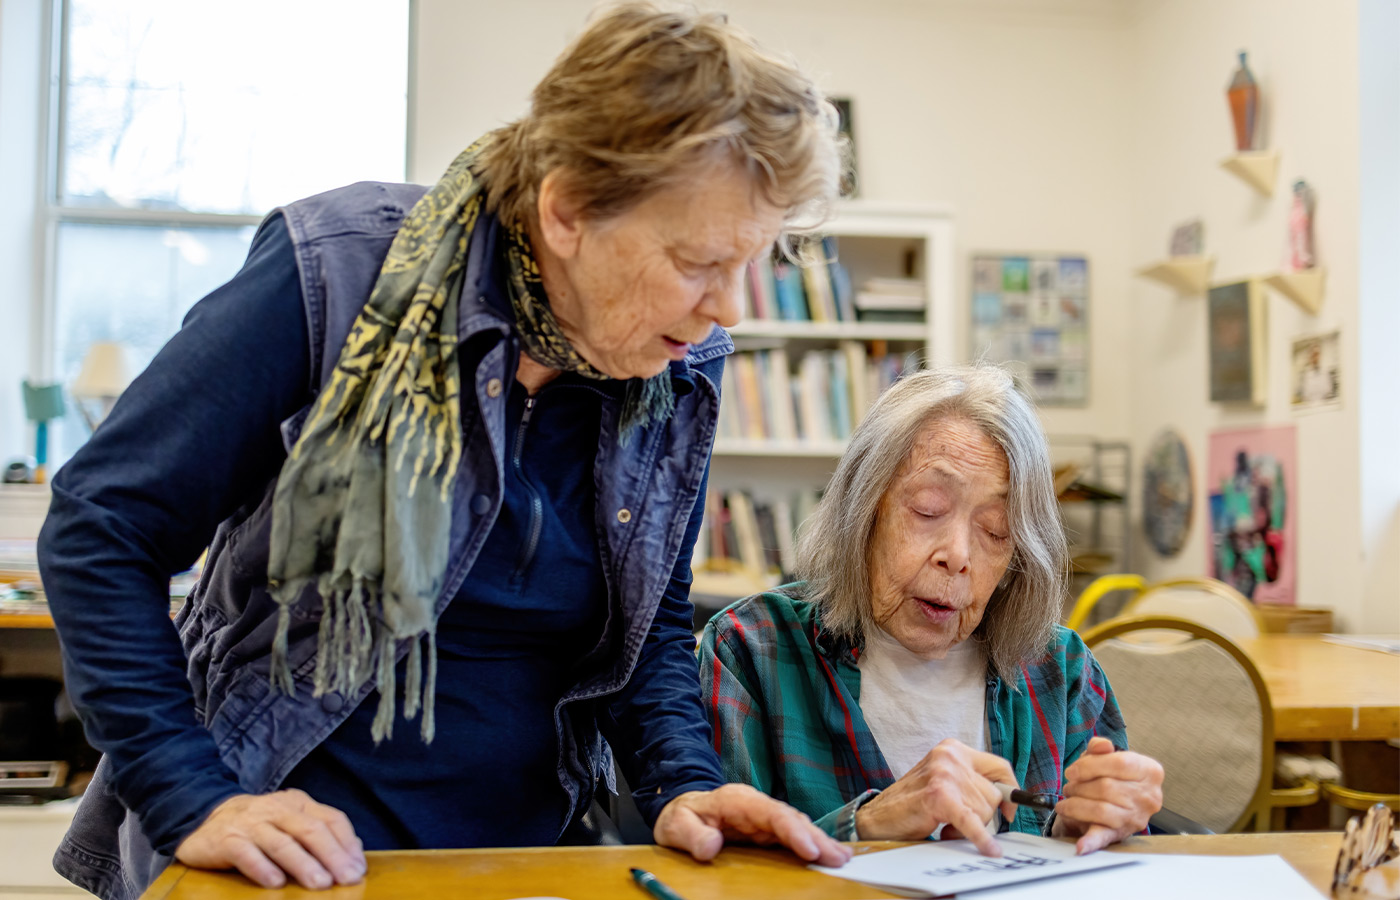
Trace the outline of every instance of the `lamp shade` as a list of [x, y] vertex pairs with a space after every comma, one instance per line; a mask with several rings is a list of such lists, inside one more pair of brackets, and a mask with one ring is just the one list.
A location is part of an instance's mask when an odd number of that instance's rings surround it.
[[115, 398], [127, 387], [132, 379], [131, 369], [126, 346], [117, 342], [93, 342], [85, 356], [79, 374], [70, 388], [74, 397], [100, 398]]

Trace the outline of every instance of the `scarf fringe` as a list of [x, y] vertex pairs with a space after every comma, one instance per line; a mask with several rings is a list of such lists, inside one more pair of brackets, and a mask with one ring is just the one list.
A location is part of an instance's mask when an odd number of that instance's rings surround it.
[[619, 444], [624, 447], [628, 446], [638, 430], [650, 424], [667, 421], [674, 412], [676, 404], [675, 393], [668, 370], [646, 380], [634, 379], [628, 382], [626, 397], [619, 423]]
[[[377, 744], [391, 736], [396, 704], [396, 672], [398, 640], [371, 616], [381, 599], [377, 584], [368, 578], [354, 578], [348, 588], [332, 589], [327, 583], [322, 590], [323, 610], [318, 631], [318, 653], [315, 667], [313, 697], [335, 691], [350, 699], [358, 693], [366, 677], [373, 673], [380, 696], [370, 735]], [[431, 743], [435, 734], [435, 692], [437, 676], [436, 630], [411, 637], [404, 689], [404, 719], [410, 720], [421, 713], [420, 732], [423, 742]], [[281, 588], [273, 595], [279, 604], [277, 627], [273, 642], [270, 674], [273, 687], [290, 696], [295, 690], [287, 652], [291, 603], [311, 579], [303, 579], [300, 584]]]

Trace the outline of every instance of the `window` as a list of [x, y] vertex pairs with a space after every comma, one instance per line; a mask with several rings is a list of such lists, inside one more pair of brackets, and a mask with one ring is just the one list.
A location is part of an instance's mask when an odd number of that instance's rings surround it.
[[[50, 241], [45, 347], [53, 377], [71, 385], [93, 341], [121, 341], [135, 371], [144, 366], [175, 331], [190, 305], [237, 272], [260, 218], [278, 205], [356, 180], [403, 180], [406, 160], [409, 0], [246, 0], [238, 5], [167, 0], [56, 0], [60, 41], [51, 158]], [[55, 432], [51, 470], [87, 437], [87, 427], [73, 410]]]

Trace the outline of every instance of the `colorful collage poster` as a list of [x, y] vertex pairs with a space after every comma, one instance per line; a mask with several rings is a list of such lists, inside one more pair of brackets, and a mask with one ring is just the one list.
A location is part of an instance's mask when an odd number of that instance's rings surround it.
[[998, 255], [980, 254], [973, 256], [971, 346], [972, 358], [1008, 364], [1041, 405], [1086, 405], [1088, 400], [1088, 262], [1083, 256]]
[[1294, 426], [1286, 426], [1212, 433], [1209, 444], [1208, 481], [1211, 527], [1208, 569], [1213, 578], [1226, 582], [1257, 603], [1294, 605], [1295, 599], [1298, 500], [1296, 492], [1296, 443]]

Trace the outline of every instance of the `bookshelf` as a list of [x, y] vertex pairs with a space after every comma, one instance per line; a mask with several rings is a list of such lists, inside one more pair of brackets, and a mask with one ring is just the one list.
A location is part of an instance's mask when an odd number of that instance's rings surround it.
[[730, 330], [737, 349], [726, 365], [720, 428], [713, 449], [706, 527], [698, 544], [692, 594], [699, 622], [732, 600], [777, 584], [791, 568], [792, 533], [812, 508], [839, 460], [850, 432], [879, 392], [908, 368], [949, 363], [959, 358], [962, 311], [954, 296], [953, 219], [947, 208], [880, 205], [859, 201], [842, 204], [820, 233], [835, 240], [824, 243], [822, 259], [797, 276], [805, 308], [778, 297], [779, 285], [764, 286], [764, 278], [780, 279], [782, 271], [749, 273], [745, 320]]

